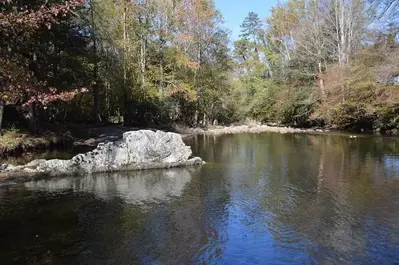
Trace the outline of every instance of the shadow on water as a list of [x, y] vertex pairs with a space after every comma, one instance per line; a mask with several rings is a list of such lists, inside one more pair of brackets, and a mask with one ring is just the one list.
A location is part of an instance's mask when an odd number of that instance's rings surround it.
[[93, 175], [79, 178], [71, 177], [38, 181], [0, 187], [0, 264], [395, 264], [399, 263], [399, 144], [394, 138], [350, 138], [346, 136], [277, 134], [266, 133], [192, 137], [188, 141], [195, 155], [201, 156], [208, 163], [201, 168], [162, 170]]

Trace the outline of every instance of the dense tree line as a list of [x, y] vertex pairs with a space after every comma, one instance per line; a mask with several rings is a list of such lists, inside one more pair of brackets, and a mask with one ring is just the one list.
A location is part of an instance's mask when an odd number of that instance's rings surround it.
[[212, 1], [202, 0], [151, 0], [129, 1], [96, 0], [86, 1], [15, 1], [0, 2], [1, 38], [0, 44], [1, 60], [0, 72], [1, 82], [1, 102], [6, 105], [13, 105], [19, 113], [34, 121], [32, 128], [37, 127], [38, 121], [45, 122], [89, 122], [123, 121], [125, 125], [161, 125], [173, 121], [178, 121], [193, 125], [223, 118], [227, 110], [222, 98], [227, 95], [232, 62], [229, 53], [228, 31], [221, 27], [222, 16], [215, 8]]
[[291, 0], [272, 8], [271, 16], [263, 23], [256, 13], [249, 13], [243, 22], [241, 39], [234, 42], [234, 56], [239, 65], [236, 69], [238, 77], [234, 82], [234, 95], [242, 107], [237, 111], [241, 117], [252, 117], [258, 120], [301, 126], [327, 126], [347, 130], [376, 130], [389, 131], [399, 129], [398, 119], [399, 107], [399, 34], [399, 1], [329, 0]]
[[36, 133], [46, 123], [89, 123], [121, 122], [129, 126], [161, 126], [177, 122], [193, 126], [205, 126], [216, 121], [226, 124], [249, 119], [298, 126], [329, 126], [345, 130], [376, 129], [387, 131], [398, 129], [399, 109], [399, 46], [398, 42], [399, 22], [399, 0], [290, 0], [274, 7], [269, 18], [261, 18], [253, 11], [243, 20], [240, 38], [232, 43], [220, 12], [216, 10], [212, 0], [137, 0], [133, 1], [93, 0], [73, 0], [21, 1], [7, 0], [0, 2], [0, 115], [9, 124], [26, 120], [31, 130]]

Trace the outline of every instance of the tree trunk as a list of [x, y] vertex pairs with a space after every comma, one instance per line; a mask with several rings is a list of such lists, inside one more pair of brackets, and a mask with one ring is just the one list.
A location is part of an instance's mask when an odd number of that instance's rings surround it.
[[198, 119], [199, 113], [197, 109], [194, 114], [194, 122], [193, 123], [194, 127], [197, 127], [198, 125]]
[[345, 1], [343, 0], [339, 0], [338, 5], [338, 17], [339, 15], [338, 22], [339, 41], [338, 50], [338, 55], [339, 65], [343, 65], [347, 63], [347, 54], [348, 50], [347, 43], [347, 31], [346, 33], [347, 25], [347, 20], [345, 12]]
[[144, 34], [141, 34], [140, 39], [140, 63], [141, 81], [141, 86], [143, 90], [145, 86], [145, 76], [146, 58], [146, 42], [144, 39]]
[[106, 115], [106, 119], [107, 121], [112, 114], [110, 112], [110, 89], [110, 82], [107, 78], [106, 80], [105, 85], [105, 104], [106, 112], [105, 110]]
[[128, 125], [129, 116], [129, 105], [128, 96], [127, 79], [126, 58], [126, 52], [127, 32], [127, 28], [126, 24], [127, 20], [127, 9], [125, 0], [123, 0], [124, 2], [123, 18], [123, 103], [124, 107], [123, 118], [123, 122], [124, 126]]
[[38, 127], [37, 115], [37, 111], [36, 109], [37, 107], [35, 102], [33, 102], [29, 104], [29, 129], [33, 134], [37, 134], [39, 132]]
[[92, 112], [93, 118], [96, 124], [97, 123], [98, 123], [102, 121], [102, 120], [99, 113], [99, 99], [98, 90], [98, 86], [97, 84], [93, 84], [92, 86], [93, 100], [93, 105]]
[[0, 133], [1, 133], [3, 128], [2, 126], [3, 120], [3, 116], [4, 112], [5, 102], [4, 100], [0, 100]]
[[164, 63], [165, 61], [164, 46], [166, 42], [163, 37], [161, 33], [159, 36], [159, 67], [160, 71], [159, 86], [159, 92], [162, 93], [164, 92], [165, 83], [164, 82]]
[[320, 90], [321, 90], [322, 97], [323, 101], [325, 98], [324, 81], [324, 79], [322, 77], [323, 72], [322, 68], [322, 64], [320, 61], [318, 64], [318, 70], [319, 74], [318, 78]]
[[101, 118], [99, 114], [99, 94], [97, 81], [98, 77], [98, 70], [97, 49], [97, 42], [95, 32], [94, 16], [93, 5], [92, 6], [93, 0], [91, 2], [91, 14], [92, 30], [93, 52], [93, 61], [94, 65], [93, 70], [92, 93], [93, 97], [93, 103], [92, 110], [93, 120], [97, 123], [101, 122]]

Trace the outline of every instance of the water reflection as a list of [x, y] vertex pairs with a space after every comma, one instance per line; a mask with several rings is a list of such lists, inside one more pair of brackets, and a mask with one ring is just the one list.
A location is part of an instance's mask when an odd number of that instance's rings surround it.
[[[235, 233], [230, 233], [231, 250], [227, 250], [225, 263], [232, 263], [243, 258], [234, 253], [242, 253], [254, 255], [250, 263], [262, 264], [266, 260], [268, 264], [292, 264], [292, 260], [297, 260], [296, 264], [312, 263], [323, 264], [373, 264], [377, 261], [383, 264], [395, 264], [399, 261], [399, 183], [396, 178], [399, 174], [398, 139], [370, 138], [351, 139], [345, 136], [297, 135], [281, 135], [275, 134], [253, 135], [243, 134], [232, 136], [198, 138], [194, 149], [207, 160], [214, 158], [230, 171], [232, 191], [232, 200], [229, 212], [237, 216], [230, 219]], [[247, 241], [241, 238], [249, 238], [257, 245], [248, 247]], [[266, 249], [272, 251], [269, 256], [257, 253]], [[208, 154], [207, 149], [213, 149], [215, 153]]]
[[198, 170], [181, 169], [96, 175], [79, 178], [55, 179], [0, 187], [0, 259], [2, 264], [232, 264], [399, 264], [399, 173], [398, 140], [381, 138], [355, 138], [325, 135], [240, 134], [215, 137], [200, 136], [189, 140], [195, 153], [209, 162]]
[[110, 199], [116, 196], [128, 203], [137, 203], [162, 201], [172, 197], [180, 196], [184, 188], [191, 181], [191, 176], [190, 169], [171, 169], [167, 170], [136, 171], [128, 172], [120, 172], [104, 174], [98, 174], [88, 175], [82, 178], [77, 177], [61, 178], [52, 179], [28, 182], [23, 185], [30, 190], [44, 190], [50, 192], [54, 192], [66, 190], [71, 190], [75, 192], [90, 192], [103, 199]]

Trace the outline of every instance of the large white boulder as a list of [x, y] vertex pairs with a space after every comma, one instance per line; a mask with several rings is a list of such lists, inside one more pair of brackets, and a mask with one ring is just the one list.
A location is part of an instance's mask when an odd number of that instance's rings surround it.
[[24, 166], [20, 166], [0, 165], [0, 173], [6, 175], [6, 179], [13, 179], [13, 176], [20, 176], [26, 174], [34, 176], [39, 174], [51, 176], [58, 175], [79, 174], [83, 174], [99, 172], [107, 172], [133, 170], [157, 168], [165, 168], [195, 165], [199, 165], [204, 163], [201, 158], [197, 157], [190, 158], [192, 152], [190, 147], [185, 145], [180, 135], [175, 133], [159, 131], [154, 132], [149, 130], [141, 130], [137, 131], [130, 131], [123, 134], [123, 140], [119, 142], [100, 143], [93, 151], [82, 154], [78, 154], [69, 160], [51, 159], [53, 160], [35, 160]]

